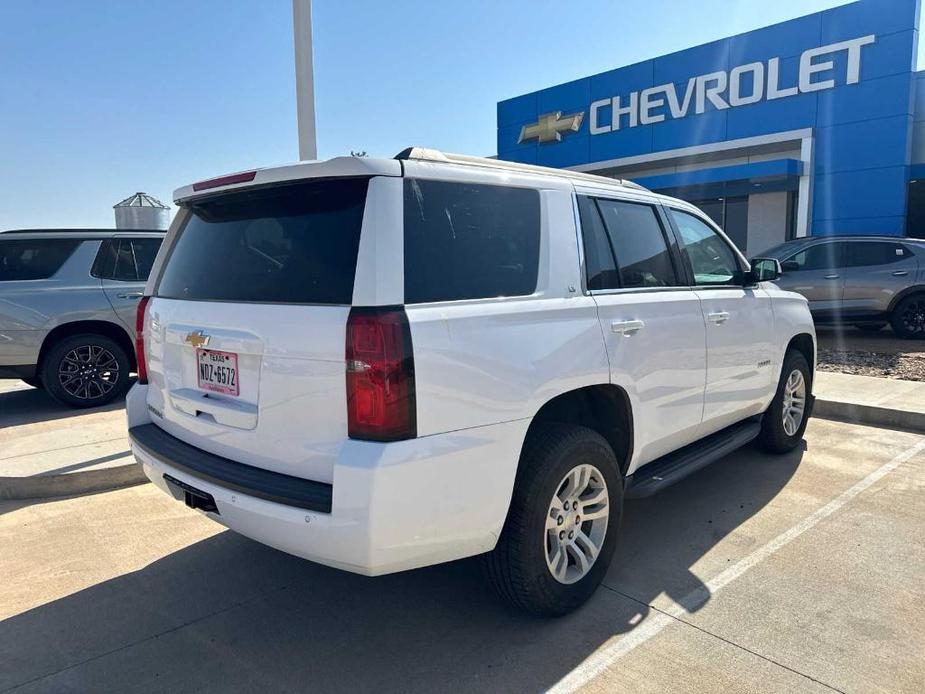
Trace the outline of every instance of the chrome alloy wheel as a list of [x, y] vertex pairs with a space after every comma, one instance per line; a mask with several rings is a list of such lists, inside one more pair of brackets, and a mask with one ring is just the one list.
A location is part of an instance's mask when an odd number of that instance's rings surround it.
[[605, 478], [594, 465], [583, 464], [575, 467], [562, 479], [549, 505], [544, 532], [544, 544], [547, 566], [551, 574], [561, 584], [573, 584], [586, 575], [594, 564], [601, 549], [607, 530], [609, 514], [609, 499]]
[[782, 414], [784, 431], [787, 436], [794, 436], [798, 431], [803, 419], [806, 405], [806, 382], [801, 370], [795, 368], [789, 376], [784, 387]]
[[89, 400], [106, 395], [117, 385], [120, 375], [118, 360], [109, 350], [97, 345], [83, 345], [68, 351], [58, 366], [58, 376], [61, 387], [69, 394], [78, 399]]

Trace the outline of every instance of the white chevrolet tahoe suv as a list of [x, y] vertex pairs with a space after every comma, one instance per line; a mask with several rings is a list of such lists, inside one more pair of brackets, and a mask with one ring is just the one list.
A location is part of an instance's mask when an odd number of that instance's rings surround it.
[[750, 264], [711, 221], [690, 204], [656, 195], [630, 182], [413, 148], [390, 160], [342, 158], [239, 173], [180, 188], [175, 196], [180, 209], [156, 261], [137, 315], [139, 380], [127, 398], [131, 449], [150, 480], [165, 492], [243, 535], [300, 557], [361, 574], [377, 575], [483, 554], [487, 575], [501, 596], [520, 608], [543, 614], [562, 614], [584, 602], [601, 582], [615, 549], [624, 499], [650, 495], [750, 441], [776, 452], [790, 451], [801, 440], [812, 405], [816, 338], [806, 299], [769, 283], [780, 274], [777, 260], [759, 259]]

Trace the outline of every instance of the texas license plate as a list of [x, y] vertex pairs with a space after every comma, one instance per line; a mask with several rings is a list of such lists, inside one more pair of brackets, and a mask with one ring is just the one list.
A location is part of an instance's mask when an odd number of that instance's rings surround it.
[[238, 365], [238, 354], [215, 350], [197, 349], [198, 382], [199, 388], [228, 395], [239, 396]]

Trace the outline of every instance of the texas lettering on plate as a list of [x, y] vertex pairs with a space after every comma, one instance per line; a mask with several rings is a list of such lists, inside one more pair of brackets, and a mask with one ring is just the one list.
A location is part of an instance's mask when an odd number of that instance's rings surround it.
[[238, 370], [238, 355], [234, 353], [214, 350], [197, 349], [198, 384], [200, 388], [228, 395], [239, 396]]

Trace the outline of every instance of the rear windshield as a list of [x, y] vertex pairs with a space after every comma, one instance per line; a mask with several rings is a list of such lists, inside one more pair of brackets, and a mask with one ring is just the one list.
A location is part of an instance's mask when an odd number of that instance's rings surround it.
[[0, 281], [34, 280], [51, 278], [73, 253], [81, 241], [72, 239], [37, 239], [35, 240], [0, 240]]
[[191, 204], [189, 218], [177, 239], [162, 272], [157, 291], [157, 296], [177, 299], [274, 303], [351, 304], [368, 178], [309, 182], [225, 195]]

